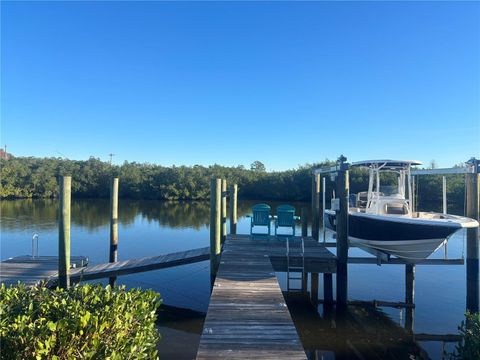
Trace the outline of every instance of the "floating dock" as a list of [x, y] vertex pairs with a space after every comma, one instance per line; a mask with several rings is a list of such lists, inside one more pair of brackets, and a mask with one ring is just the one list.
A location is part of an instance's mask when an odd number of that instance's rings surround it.
[[[71, 270], [70, 275], [70, 281], [76, 282], [111, 277], [172, 267], [177, 266], [190, 264], [207, 260], [210, 258], [210, 247], [196, 249], [166, 254], [150, 257], [139, 258], [95, 265]], [[49, 280], [49, 284], [54, 284], [58, 278], [54, 277]]]
[[[274, 271], [287, 271], [286, 240], [270, 236], [228, 235], [223, 248], [197, 355], [197, 359], [251, 358], [274, 359], [306, 359], [306, 355], [294, 325]], [[321, 244], [309, 237], [304, 237], [305, 253], [305, 272], [324, 272], [331, 273], [336, 271], [336, 257]], [[290, 237], [291, 244], [300, 241], [301, 237]], [[291, 255], [290, 260], [299, 260], [300, 255]]]
[[[58, 274], [58, 257], [54, 256], [36, 256], [34, 257], [26, 255], [24, 256], [18, 256], [0, 262], [0, 284], [11, 285], [19, 282], [23, 283], [27, 286], [35, 286], [52, 277], [56, 277]], [[88, 258], [83, 256], [71, 256], [71, 264], [73, 268], [80, 268], [86, 266], [88, 263]]]
[[[141, 272], [189, 264], [207, 260], [210, 258], [210, 251], [209, 247], [195, 249], [156, 256], [133, 259], [122, 261], [87, 266], [88, 262], [88, 258], [81, 256], [75, 256], [71, 257], [72, 268], [70, 271], [70, 281], [75, 282], [104, 278]], [[33, 286], [44, 282], [46, 286], [54, 286], [58, 281], [58, 257], [54, 256], [41, 256], [37, 257], [25, 256], [20, 256], [0, 262], [0, 283], [5, 283], [5, 285], [15, 284], [20, 281], [28, 286]]]

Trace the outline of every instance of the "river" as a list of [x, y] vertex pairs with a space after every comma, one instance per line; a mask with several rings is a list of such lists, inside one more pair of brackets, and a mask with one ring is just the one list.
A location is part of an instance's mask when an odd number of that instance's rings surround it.
[[[413, 337], [403, 330], [405, 323], [405, 312], [396, 308], [364, 306], [350, 306], [348, 312], [341, 316], [323, 305], [313, 306], [303, 297], [294, 297], [287, 301], [305, 349], [311, 358], [337, 359], [370, 357], [375, 358], [401, 358], [412, 355], [440, 359], [444, 350], [451, 351], [455, 343], [444, 344], [440, 341], [413, 341]], [[148, 256], [209, 246], [209, 202], [180, 202], [136, 201], [119, 199], [119, 239], [118, 254], [119, 260]], [[209, 265], [207, 261], [194, 264], [119, 277], [117, 283], [132, 287], [150, 288], [160, 293], [164, 304], [174, 307], [192, 309], [189, 313], [167, 309], [159, 316], [158, 327], [162, 337], [158, 347], [161, 358], [194, 359], [203, 323], [203, 318], [208, 306], [210, 290]], [[458, 326], [464, 318], [466, 297], [465, 266], [416, 266], [415, 290], [414, 334], [458, 334]], [[57, 251], [58, 230], [57, 225], [58, 204], [56, 200], [13, 200], [0, 203], [1, 235], [0, 260], [15, 256], [32, 254], [32, 234], [39, 234], [39, 255], [55, 255]], [[88, 256], [91, 264], [108, 262], [109, 250], [109, 200], [73, 199], [72, 204], [71, 254]], [[349, 265], [349, 283], [348, 294], [350, 300], [377, 300], [397, 302], [405, 300], [405, 268], [401, 265]], [[249, 221], [246, 217], [255, 201], [238, 201], [238, 233], [249, 233]], [[448, 258], [460, 258], [464, 252], [464, 232], [459, 232], [448, 241]], [[365, 256], [361, 250], [352, 248], [349, 255]], [[277, 273], [281, 286], [285, 288], [285, 274]], [[432, 257], [440, 258], [445, 255], [442, 247]], [[307, 204], [296, 203], [297, 212]], [[322, 298], [322, 277], [320, 277], [320, 298]], [[273, 209], [278, 203], [271, 203]]]

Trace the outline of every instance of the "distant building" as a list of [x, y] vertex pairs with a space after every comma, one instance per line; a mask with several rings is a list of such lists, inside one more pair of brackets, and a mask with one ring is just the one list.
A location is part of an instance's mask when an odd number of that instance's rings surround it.
[[0, 149], [0, 158], [3, 159], [7, 160], [11, 158], [11, 154], [7, 153], [4, 149]]

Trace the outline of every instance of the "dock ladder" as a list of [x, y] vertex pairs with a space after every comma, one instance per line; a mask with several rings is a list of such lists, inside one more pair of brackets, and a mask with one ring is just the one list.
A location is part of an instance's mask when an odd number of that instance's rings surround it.
[[[287, 295], [291, 291], [302, 291], [303, 282], [302, 280], [304, 275], [305, 263], [305, 258], [304, 253], [305, 255], [304, 240], [302, 236], [301, 240], [301, 244], [300, 251], [291, 251], [295, 248], [290, 249], [290, 242], [288, 237], [286, 243], [287, 272]], [[291, 256], [295, 256], [296, 255], [300, 255], [301, 259], [301, 267], [297, 264], [292, 264]], [[300, 288], [291, 288], [290, 283], [291, 280], [300, 280]], [[291, 276], [291, 272], [295, 273], [300, 271], [300, 277]]]

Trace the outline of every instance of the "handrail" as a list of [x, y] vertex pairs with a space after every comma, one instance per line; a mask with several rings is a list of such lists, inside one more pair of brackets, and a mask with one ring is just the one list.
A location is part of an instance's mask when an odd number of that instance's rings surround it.
[[36, 233], [34, 233], [32, 237], [32, 258], [34, 258], [38, 257], [38, 241], [39, 235]]

